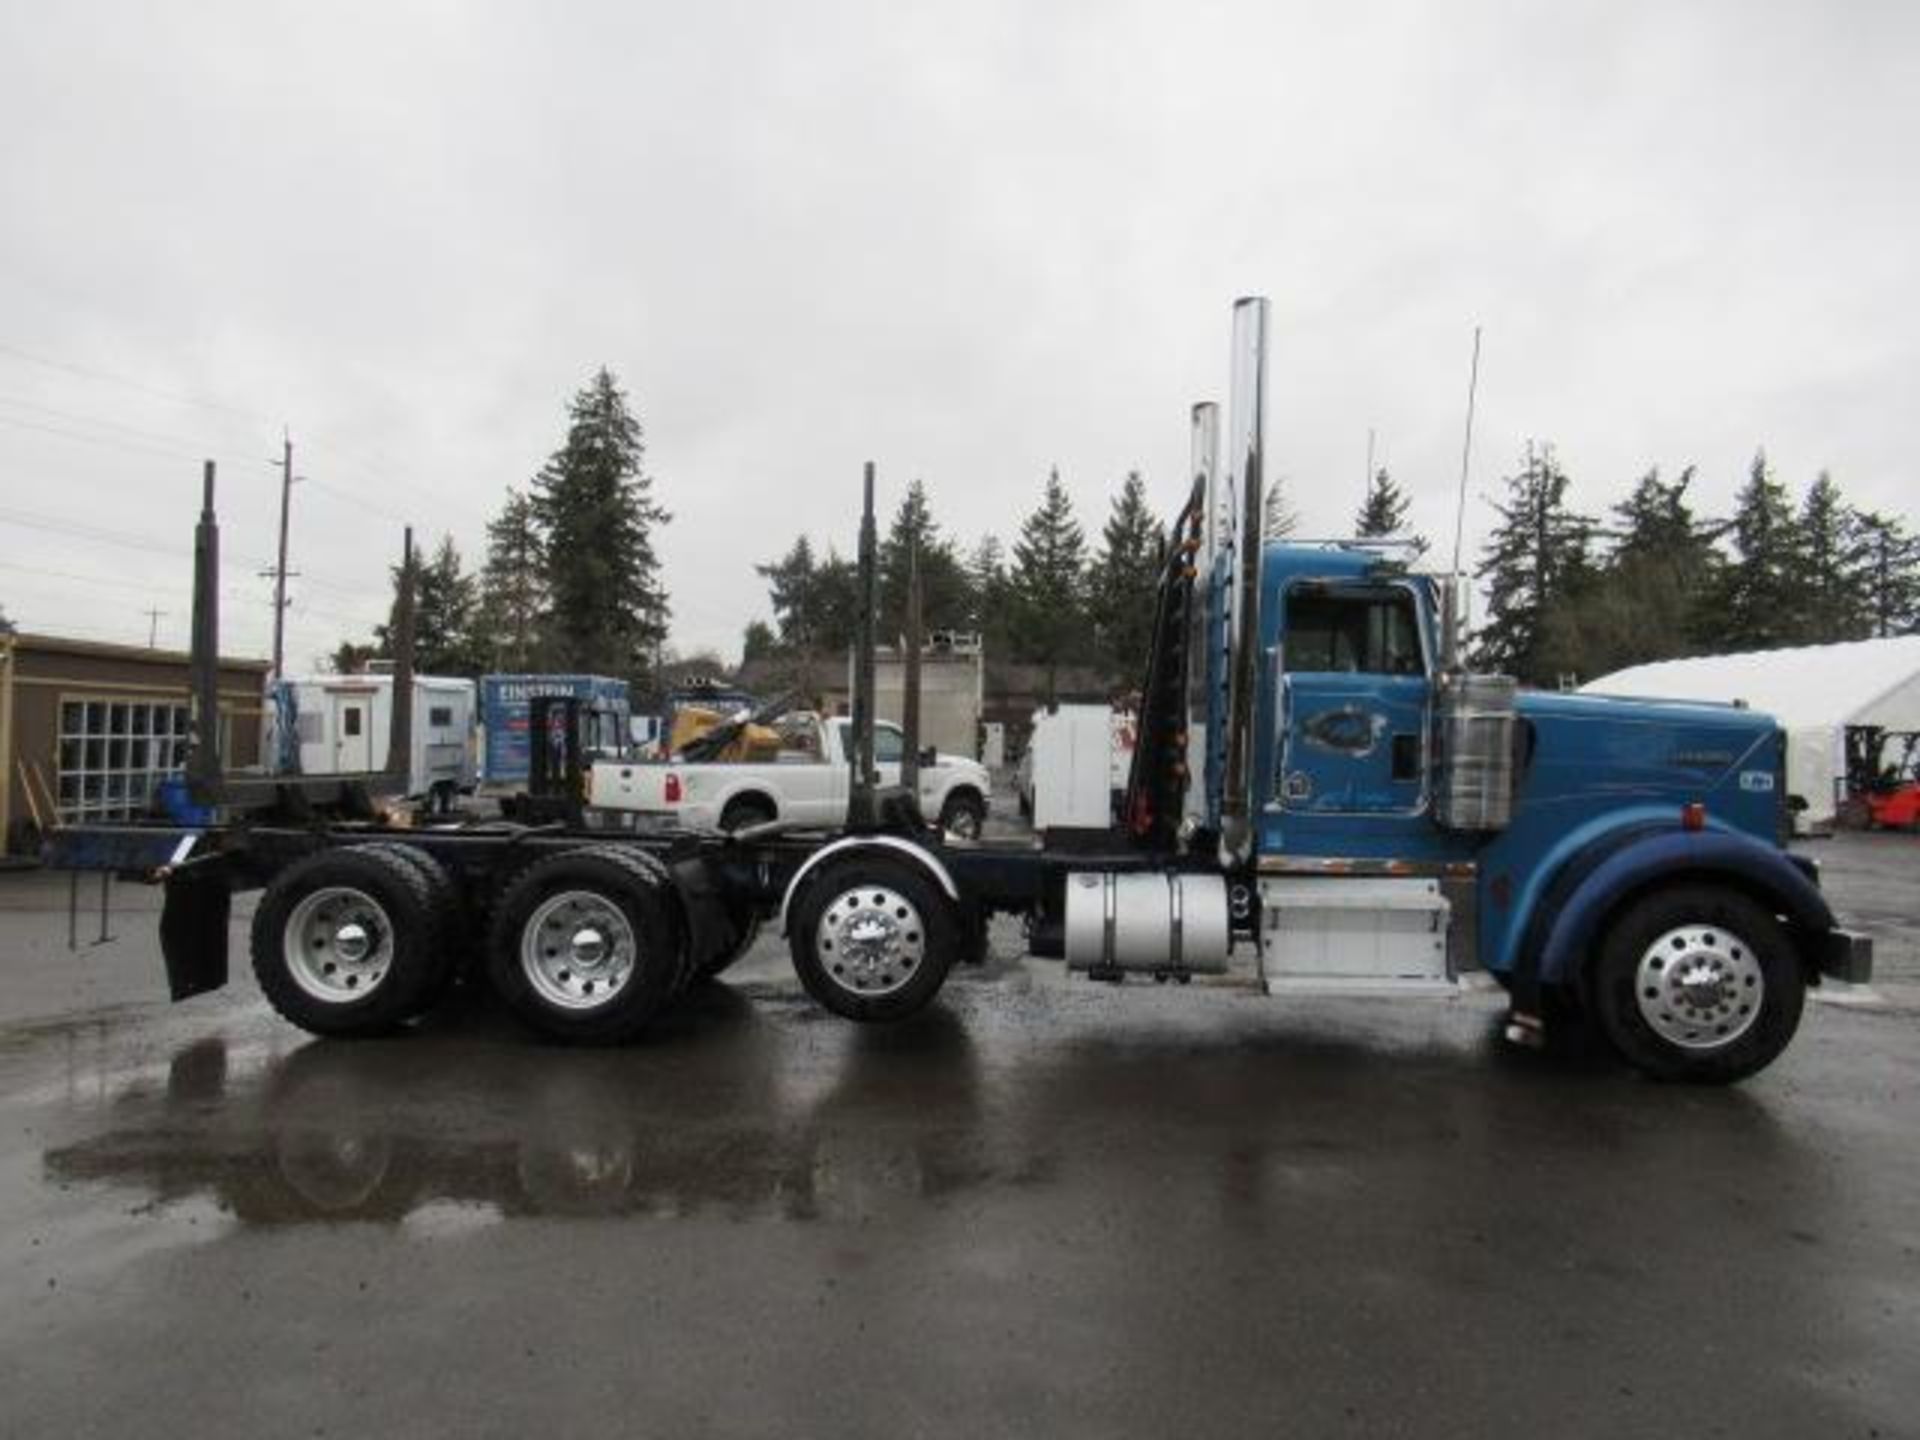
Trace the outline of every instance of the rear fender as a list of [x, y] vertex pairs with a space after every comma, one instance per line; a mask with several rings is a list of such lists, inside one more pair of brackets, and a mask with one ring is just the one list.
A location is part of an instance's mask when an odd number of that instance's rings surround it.
[[925, 847], [900, 837], [888, 835], [868, 835], [842, 838], [813, 853], [794, 875], [783, 896], [780, 912], [780, 932], [786, 935], [791, 907], [812, 873], [826, 860], [863, 851], [878, 851], [903, 856], [921, 868], [957, 905], [961, 899], [960, 891], [949, 870], [939, 858]]
[[1607, 917], [1634, 895], [1655, 885], [1692, 881], [1722, 883], [1741, 891], [1786, 919], [1795, 930], [1808, 937], [1826, 935], [1836, 924], [1830, 907], [1810, 876], [1784, 852], [1735, 831], [1668, 831], [1646, 834], [1605, 856], [1567, 892], [1552, 913], [1539, 917], [1543, 923], [1530, 929], [1545, 936], [1534, 955], [1533, 973], [1545, 984], [1566, 984], [1577, 980]]

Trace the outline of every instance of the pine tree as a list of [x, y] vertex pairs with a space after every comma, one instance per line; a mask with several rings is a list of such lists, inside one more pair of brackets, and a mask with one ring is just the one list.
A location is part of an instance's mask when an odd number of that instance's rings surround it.
[[1771, 648], [1792, 643], [1799, 636], [1805, 592], [1800, 573], [1800, 540], [1794, 514], [1785, 487], [1775, 478], [1761, 450], [1751, 464], [1748, 482], [1740, 492], [1730, 527], [1736, 556], [1725, 569], [1716, 602], [1718, 625], [1715, 639], [1726, 648], [1736, 650]]
[[1110, 680], [1137, 682], [1150, 641], [1161, 566], [1162, 532], [1149, 507], [1141, 474], [1136, 470], [1128, 473], [1103, 529], [1101, 547], [1087, 574], [1088, 605], [1095, 632], [1095, 643]]
[[743, 633], [742, 652], [742, 663], [772, 658], [780, 652], [780, 645], [773, 628], [764, 620], [756, 618], [748, 622]]
[[968, 627], [980, 635], [991, 656], [998, 657], [1008, 649], [1012, 626], [1011, 584], [1002, 543], [995, 535], [983, 535], [968, 556], [966, 566], [968, 602]]
[[487, 525], [487, 555], [481, 573], [477, 630], [489, 670], [519, 673], [539, 670], [542, 656], [542, 631], [548, 608], [545, 547], [533, 504], [528, 494], [509, 487], [500, 514]]
[[1509, 674], [1529, 684], [1553, 684], [1574, 657], [1547, 642], [1556, 609], [1573, 605], [1592, 582], [1591, 547], [1593, 520], [1568, 509], [1565, 497], [1569, 482], [1549, 446], [1529, 447], [1522, 471], [1507, 479], [1507, 501], [1494, 503], [1502, 521], [1485, 544], [1477, 576], [1488, 582], [1486, 619], [1475, 639], [1475, 664], [1481, 668]]
[[[486, 669], [488, 660], [477, 637], [478, 595], [476, 578], [466, 572], [451, 536], [443, 536], [431, 559], [416, 562], [414, 625], [414, 669], [418, 674], [476, 677]], [[402, 571], [396, 564], [390, 572], [395, 597], [388, 624], [376, 626], [374, 654], [391, 658]]]
[[1856, 518], [1829, 473], [1822, 471], [1808, 490], [1798, 517], [1799, 579], [1804, 595], [1798, 638], [1802, 643], [1821, 644], [1864, 638], [1873, 632], [1869, 593], [1870, 574], [1864, 566], [1866, 545]]
[[1355, 535], [1362, 538], [1387, 537], [1397, 535], [1404, 526], [1409, 503], [1385, 467], [1380, 467], [1369, 479], [1365, 496], [1355, 519]]
[[1714, 542], [1722, 526], [1697, 518], [1686, 496], [1697, 475], [1689, 466], [1673, 482], [1662, 481], [1657, 466], [1644, 474], [1626, 500], [1613, 507], [1615, 546], [1577, 606], [1560, 607], [1553, 623], [1552, 649], [1578, 657], [1575, 668], [1585, 676], [1604, 674], [1629, 665], [1694, 653], [1710, 630], [1710, 605], [1718, 584], [1721, 561]]
[[1363, 503], [1355, 516], [1355, 535], [1363, 539], [1399, 538], [1412, 540], [1414, 555], [1424, 553], [1428, 545], [1424, 537], [1406, 533], [1411, 501], [1392, 478], [1386, 467], [1379, 467], [1369, 481]]
[[1292, 535], [1298, 524], [1298, 516], [1288, 504], [1285, 498], [1287, 483], [1284, 477], [1277, 477], [1264, 491], [1262, 502], [1262, 538], [1266, 543]]
[[1870, 634], [1881, 637], [1920, 632], [1920, 537], [1910, 536], [1901, 520], [1874, 512], [1857, 512], [1853, 518]]
[[925, 630], [957, 628], [965, 623], [968, 601], [966, 577], [960, 562], [934, 520], [924, 482], [915, 478], [897, 510], [879, 551], [880, 637], [884, 640], [905, 633], [910, 556], [917, 554], [922, 600], [922, 621]]
[[809, 655], [818, 644], [820, 598], [817, 567], [809, 538], [803, 534], [797, 538], [785, 555], [772, 562], [756, 566], [756, 572], [768, 582], [768, 592], [781, 646], [791, 652]]
[[1047, 674], [1047, 700], [1056, 698], [1058, 668], [1078, 646], [1085, 623], [1083, 588], [1085, 565], [1085, 535], [1073, 514], [1071, 501], [1055, 467], [1046, 482], [1040, 507], [1026, 517], [1013, 548], [1014, 561], [1010, 579], [1014, 604], [1013, 647], [1017, 658], [1045, 665]]
[[568, 668], [635, 678], [644, 677], [666, 637], [670, 606], [661, 584], [653, 531], [671, 517], [652, 497], [652, 480], [643, 472], [644, 433], [615, 377], [604, 367], [572, 398], [567, 438], [533, 481], [532, 505], [545, 538], [545, 577], [551, 604], [551, 636], [556, 662]]
[[3, 606], [0, 606], [0, 633], [9, 635], [17, 633], [17, 626], [6, 614]]

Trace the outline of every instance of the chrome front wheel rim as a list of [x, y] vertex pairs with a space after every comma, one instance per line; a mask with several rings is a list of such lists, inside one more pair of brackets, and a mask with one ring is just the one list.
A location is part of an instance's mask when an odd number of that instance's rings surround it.
[[919, 971], [926, 957], [925, 927], [917, 908], [905, 897], [886, 886], [864, 886], [842, 892], [829, 901], [816, 927], [815, 950], [820, 966], [832, 982], [852, 995], [868, 998], [890, 995], [906, 986]]
[[290, 913], [283, 934], [283, 957], [288, 974], [305, 993], [325, 1004], [346, 1004], [363, 1000], [387, 978], [394, 956], [393, 925], [384, 907], [364, 890], [343, 886], [320, 887], [301, 899]]
[[1635, 996], [1641, 1017], [1660, 1038], [1683, 1049], [1707, 1051], [1725, 1047], [1740, 1039], [1759, 1018], [1765, 997], [1765, 979], [1756, 954], [1745, 938], [1722, 926], [1700, 922], [1672, 928], [1654, 940], [1644, 952], [1635, 971]]
[[640, 956], [633, 928], [621, 907], [607, 896], [592, 890], [567, 890], [552, 895], [531, 914], [521, 933], [520, 960], [525, 979], [542, 1000], [557, 1008], [576, 1011], [600, 1008], [618, 996], [632, 980]]

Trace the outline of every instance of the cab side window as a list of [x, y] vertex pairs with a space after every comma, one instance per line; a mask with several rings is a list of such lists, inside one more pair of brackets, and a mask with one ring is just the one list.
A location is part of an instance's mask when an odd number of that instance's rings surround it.
[[1402, 589], [1338, 589], [1310, 586], [1291, 589], [1287, 596], [1284, 638], [1284, 667], [1287, 673], [1359, 673], [1414, 676], [1424, 673], [1424, 665], [1413, 597]]
[[898, 763], [902, 760], [903, 750], [903, 737], [901, 731], [888, 725], [880, 724], [875, 726], [874, 739], [874, 755], [875, 763]]

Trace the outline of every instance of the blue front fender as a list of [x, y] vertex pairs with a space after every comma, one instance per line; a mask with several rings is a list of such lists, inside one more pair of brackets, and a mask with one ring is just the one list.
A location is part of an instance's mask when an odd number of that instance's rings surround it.
[[1817, 886], [1785, 852], [1733, 831], [1665, 831], [1646, 835], [1607, 855], [1571, 891], [1552, 916], [1533, 971], [1546, 984], [1574, 981], [1604, 919], [1624, 898], [1653, 883], [1698, 880], [1730, 884], [1783, 915], [1799, 930], [1818, 935], [1834, 929], [1834, 915]]

